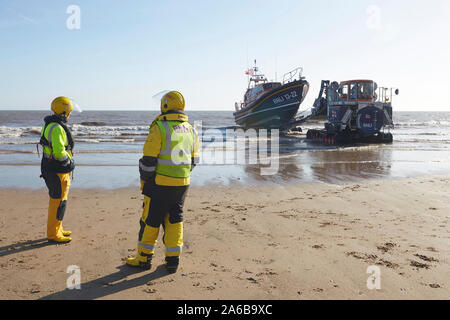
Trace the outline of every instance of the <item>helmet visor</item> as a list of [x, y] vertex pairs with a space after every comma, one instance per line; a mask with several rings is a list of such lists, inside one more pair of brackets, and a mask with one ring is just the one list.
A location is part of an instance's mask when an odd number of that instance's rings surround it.
[[172, 91], [170, 90], [164, 90], [162, 91], [161, 91], [152, 96], [152, 103], [151, 107], [152, 111], [153, 109], [160, 110], [161, 106], [161, 99], [168, 93]]
[[80, 113], [84, 112], [82, 110], [82, 109], [78, 103], [73, 99], [71, 99], [73, 105], [73, 109], [72, 113], [74, 111]]

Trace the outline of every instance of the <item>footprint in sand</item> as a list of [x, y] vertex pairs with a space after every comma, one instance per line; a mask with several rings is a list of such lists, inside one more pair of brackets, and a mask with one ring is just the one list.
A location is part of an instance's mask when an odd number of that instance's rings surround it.
[[293, 220], [291, 219], [297, 220], [298, 217], [296, 215], [290, 214], [280, 214], [279, 216], [284, 218], [287, 219]]
[[322, 227], [330, 226], [334, 226], [338, 225], [332, 222], [321, 222], [319, 227], [324, 228]]
[[347, 256], [351, 256], [357, 259], [363, 260], [366, 262], [372, 262], [372, 263], [378, 258], [377, 255], [371, 254], [362, 253], [358, 252], [347, 252], [346, 254]]
[[267, 265], [272, 263], [276, 261], [274, 259], [262, 260], [256, 259], [252, 259], [252, 261], [257, 263], [258, 264]]
[[152, 294], [157, 292], [157, 290], [152, 288], [150, 289], [145, 289], [143, 290], [144, 292]]
[[418, 262], [413, 260], [410, 260], [410, 266], [414, 267], [418, 269], [429, 269], [431, 266], [427, 264]]
[[250, 277], [246, 279], [255, 284], [257, 284], [259, 283], [258, 280], [254, 279], [253, 277]]
[[278, 273], [274, 272], [273, 269], [271, 269], [265, 268], [264, 271], [256, 274], [257, 277], [265, 276], [269, 276], [278, 275]]
[[396, 244], [394, 243], [388, 242], [380, 246], [376, 246], [378, 247], [376, 248], [384, 253], [386, 253], [395, 247], [396, 247]]
[[387, 268], [396, 269], [400, 266], [399, 265], [395, 263], [382, 259], [381, 259], [375, 263], [377, 264], [375, 265], [381, 265], [387, 267]]
[[432, 257], [430, 257], [423, 255], [417, 254], [415, 254], [413, 255], [419, 258], [424, 261], [429, 262], [438, 262], [440, 261]]
[[40, 287], [37, 285], [35, 285], [35, 287], [34, 285], [30, 291], [31, 294], [35, 294], [40, 293]]

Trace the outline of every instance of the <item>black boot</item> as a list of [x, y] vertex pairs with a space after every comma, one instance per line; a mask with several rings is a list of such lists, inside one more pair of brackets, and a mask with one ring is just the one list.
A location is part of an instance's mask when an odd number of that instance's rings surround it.
[[145, 270], [150, 270], [152, 265], [152, 258], [153, 254], [146, 254], [142, 252], [141, 251], [141, 256], [143, 257], [147, 257], [147, 261], [145, 262], [139, 262], [141, 268]]
[[165, 260], [166, 262], [165, 267], [166, 265], [166, 270], [170, 273], [176, 273], [178, 268], [179, 262], [179, 257], [166, 257]]

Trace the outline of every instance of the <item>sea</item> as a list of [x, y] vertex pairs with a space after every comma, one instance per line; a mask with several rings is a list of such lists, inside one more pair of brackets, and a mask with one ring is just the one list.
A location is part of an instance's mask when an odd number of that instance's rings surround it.
[[[200, 135], [201, 163], [192, 171], [191, 184], [195, 186], [216, 185], [232, 185], [289, 184], [309, 182], [319, 182], [335, 184], [345, 184], [377, 179], [391, 179], [450, 174], [450, 112], [394, 112], [394, 127], [391, 131], [395, 141], [390, 144], [359, 144], [342, 147], [318, 145], [305, 141], [307, 129], [323, 127], [323, 121], [312, 121], [302, 125], [303, 132], [280, 136], [276, 133], [236, 131], [232, 111], [193, 111], [187, 113], [191, 123], [196, 125]], [[159, 113], [152, 111], [86, 111], [74, 114], [70, 117], [69, 125], [75, 140], [74, 158], [77, 166], [73, 174], [72, 188], [101, 188], [112, 189], [139, 186], [139, 175], [138, 164], [148, 133], [150, 124]], [[37, 148], [44, 117], [51, 113], [46, 111], [0, 111], [0, 188], [23, 188], [36, 189], [45, 187], [44, 181], [39, 177], [42, 148]]]

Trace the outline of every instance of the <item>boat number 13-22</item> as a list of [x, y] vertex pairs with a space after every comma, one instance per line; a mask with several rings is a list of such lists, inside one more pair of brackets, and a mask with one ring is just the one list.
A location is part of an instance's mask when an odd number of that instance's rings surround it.
[[273, 100], [274, 104], [277, 104], [294, 98], [297, 97], [297, 93], [294, 91], [291, 92], [286, 94], [285, 94], [274, 99]]

